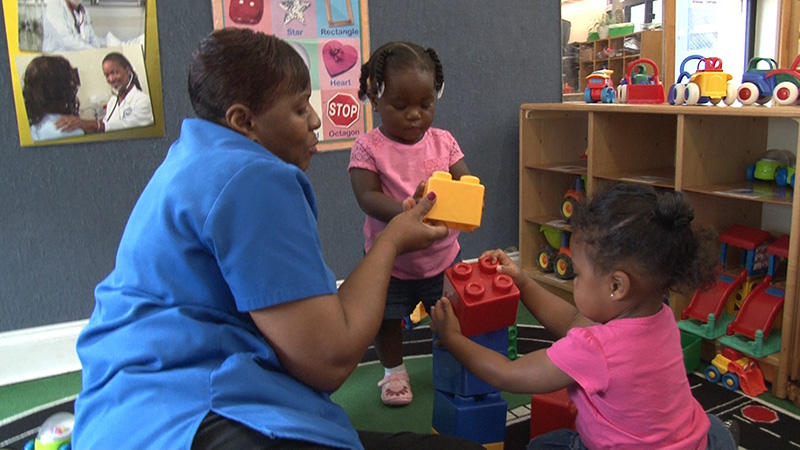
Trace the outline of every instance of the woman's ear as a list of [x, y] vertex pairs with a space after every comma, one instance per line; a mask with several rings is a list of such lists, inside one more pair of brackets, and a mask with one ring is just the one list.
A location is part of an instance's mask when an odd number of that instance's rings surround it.
[[247, 107], [239, 103], [235, 103], [226, 110], [225, 121], [228, 127], [237, 132], [249, 138], [251, 138], [253, 128], [253, 124], [252, 120], [253, 116], [252, 111]]

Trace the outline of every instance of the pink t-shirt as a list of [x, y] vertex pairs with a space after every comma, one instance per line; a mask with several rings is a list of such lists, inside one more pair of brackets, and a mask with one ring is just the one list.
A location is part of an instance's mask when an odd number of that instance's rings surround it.
[[547, 354], [554, 364], [577, 382], [567, 389], [569, 396], [578, 409], [576, 428], [586, 446], [592, 449], [672, 449], [676, 450], [705, 449], [710, 423], [704, 410], [692, 395], [684, 365], [679, 331], [671, 310], [665, 305], [660, 312], [649, 317], [613, 320], [607, 323], [584, 328], [574, 328], [547, 350]]
[[[441, 129], [430, 128], [419, 142], [412, 145], [403, 144], [390, 140], [376, 128], [357, 138], [352, 148], [348, 170], [355, 168], [373, 171], [379, 175], [383, 192], [389, 197], [400, 202], [413, 195], [419, 183], [429, 178], [435, 170], [449, 172], [450, 167], [465, 156], [450, 132]], [[457, 239], [460, 232], [451, 229], [449, 235], [426, 249], [402, 255], [395, 260], [392, 275], [400, 279], [418, 279], [427, 278], [437, 275], [450, 266], [460, 249]], [[365, 250], [368, 251], [378, 235], [385, 228], [386, 222], [367, 216], [364, 224]]]

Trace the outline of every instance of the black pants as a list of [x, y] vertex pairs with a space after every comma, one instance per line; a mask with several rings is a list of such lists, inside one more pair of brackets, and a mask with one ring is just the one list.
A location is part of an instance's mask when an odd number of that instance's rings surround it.
[[[202, 422], [192, 444], [192, 450], [246, 449], [251, 450], [263, 449], [278, 450], [304, 450], [327, 449], [332, 448], [299, 440], [281, 439], [271, 439], [256, 431], [239, 423], [210, 412]], [[455, 450], [484, 449], [479, 444], [450, 436], [404, 432], [398, 433], [391, 433], [364, 431], [358, 431], [359, 437], [366, 450], [447, 450], [451, 449]]]

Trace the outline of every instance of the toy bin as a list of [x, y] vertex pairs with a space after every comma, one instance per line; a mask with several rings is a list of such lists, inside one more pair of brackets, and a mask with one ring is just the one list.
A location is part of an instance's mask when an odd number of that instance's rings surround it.
[[694, 334], [681, 331], [681, 344], [683, 352], [684, 363], [687, 373], [693, 372], [698, 366], [700, 362], [700, 357], [702, 338]]

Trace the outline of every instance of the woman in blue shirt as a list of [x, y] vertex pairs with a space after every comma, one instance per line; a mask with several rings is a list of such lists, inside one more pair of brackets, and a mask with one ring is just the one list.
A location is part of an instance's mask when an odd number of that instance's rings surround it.
[[228, 28], [211, 33], [194, 53], [189, 70], [189, 96], [198, 118], [184, 120], [180, 135], [142, 193], [131, 214], [120, 243], [113, 272], [96, 287], [96, 307], [76, 346], [83, 366], [83, 390], [76, 401], [75, 448], [377, 448], [481, 448], [476, 444], [433, 435], [355, 432], [342, 408], [332, 402], [328, 394], [338, 389], [355, 368], [380, 327], [392, 263], [397, 255], [423, 248], [448, 234], [445, 226], [424, 224], [421, 219], [435, 201], [435, 196], [405, 203], [407, 211], [393, 220], [337, 292], [335, 277], [323, 260], [317, 225], [317, 206], [312, 187], [304, 172], [318, 148], [315, 132], [321, 121], [309, 103], [311, 92], [308, 68], [293, 48], [280, 39], [246, 29]]

